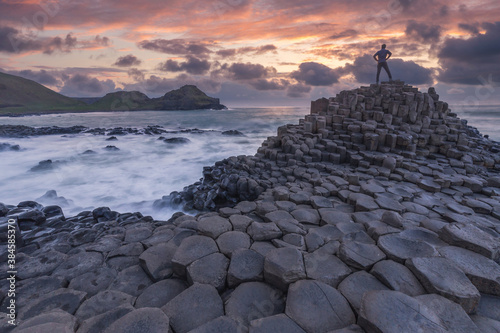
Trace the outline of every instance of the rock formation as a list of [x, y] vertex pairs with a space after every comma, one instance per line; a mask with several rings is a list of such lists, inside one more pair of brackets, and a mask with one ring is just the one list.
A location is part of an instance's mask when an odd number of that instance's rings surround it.
[[[13, 332], [60, 330], [70, 332], [131, 331], [134, 326], [145, 332], [165, 332], [169, 326], [173, 332], [492, 332], [500, 331], [500, 210], [499, 144], [485, 138], [450, 111], [431, 87], [426, 94], [399, 81], [342, 92], [335, 97], [312, 102], [311, 113], [297, 124], [280, 127], [277, 136], [268, 138], [255, 156], [232, 157], [206, 168], [201, 182], [156, 202], [159, 207], [172, 200], [200, 210], [219, 208], [217, 212], [198, 212], [195, 216], [177, 212], [169, 221], [157, 221], [138, 213], [121, 214], [104, 207], [66, 219], [58, 206], [43, 207], [35, 202], [23, 202], [14, 207], [0, 204], [0, 227], [4, 232], [7, 218], [17, 219], [17, 327]], [[6, 250], [2, 250], [1, 290], [7, 290]], [[2, 310], [10, 297], [1, 293]], [[13, 329], [2, 321], [1, 332]]]

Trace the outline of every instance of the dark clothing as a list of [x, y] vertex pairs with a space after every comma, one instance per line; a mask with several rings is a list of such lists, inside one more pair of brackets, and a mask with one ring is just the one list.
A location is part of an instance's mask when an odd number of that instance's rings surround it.
[[378, 63], [385, 62], [388, 56], [392, 55], [392, 54], [389, 50], [385, 49], [382, 49], [377, 52], [376, 52], [374, 56], [376, 56], [378, 61]]
[[376, 80], [377, 84], [379, 82], [379, 78], [380, 74], [382, 68], [384, 68], [388, 75], [390, 80], [392, 80], [392, 76], [387, 63], [386, 61], [382, 61], [384, 62], [379, 62], [377, 66], [377, 71]]

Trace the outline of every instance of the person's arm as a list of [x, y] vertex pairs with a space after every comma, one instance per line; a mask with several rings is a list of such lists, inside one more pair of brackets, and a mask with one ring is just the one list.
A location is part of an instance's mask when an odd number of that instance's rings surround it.
[[378, 52], [374, 54], [373, 57], [375, 60], [376, 61], [378, 62], [377, 56], [378, 54]]
[[387, 61], [392, 55], [393, 54], [389, 51], [386, 51], [388, 52], [388, 55], [386, 59]]

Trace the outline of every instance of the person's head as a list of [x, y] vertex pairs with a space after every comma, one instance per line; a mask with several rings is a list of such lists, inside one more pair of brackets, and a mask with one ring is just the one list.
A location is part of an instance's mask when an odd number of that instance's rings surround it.
[[386, 44], [382, 44], [381, 48], [384, 49], [386, 48]]

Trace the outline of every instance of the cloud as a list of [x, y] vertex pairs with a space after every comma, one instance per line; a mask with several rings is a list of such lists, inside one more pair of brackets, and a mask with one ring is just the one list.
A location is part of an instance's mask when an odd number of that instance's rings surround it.
[[194, 78], [186, 74], [182, 74], [175, 78], [164, 78], [154, 75], [149, 76], [149, 78], [145, 79], [143, 78], [137, 82], [129, 84], [124, 84], [124, 90], [130, 91], [131, 90], [135, 90], [143, 92], [152, 97], [156, 97], [161, 96], [170, 91], [178, 88], [186, 84], [195, 85], [203, 91], [209, 93], [215, 93], [219, 91], [221, 86], [221, 82], [207, 78]]
[[[405, 61], [401, 59], [395, 59], [391, 58], [388, 62], [389, 68], [394, 79], [400, 79], [410, 84], [429, 84], [433, 82], [432, 75], [433, 77], [433, 70], [419, 65], [412, 61]], [[356, 58], [353, 64], [347, 64], [343, 69], [345, 74], [349, 73], [353, 74], [356, 80], [361, 83], [375, 83], [377, 65], [372, 56], [367, 54]], [[386, 74], [384, 70], [381, 71], [381, 78], [383, 81]]]
[[163, 63], [161, 63], [158, 67], [160, 70], [168, 72], [179, 72], [184, 71], [190, 74], [197, 75], [202, 75], [208, 72], [211, 66], [210, 62], [206, 60], [201, 60], [192, 56], [188, 56], [186, 62], [180, 62], [170, 59]]
[[277, 72], [275, 68], [271, 67], [265, 67], [260, 64], [253, 64], [248, 62], [246, 63], [241, 63], [223, 64], [215, 63], [215, 67], [219, 67], [211, 72], [211, 77], [224, 77], [233, 80], [251, 80], [264, 78], [273, 75]]
[[257, 90], [283, 90], [290, 85], [289, 81], [285, 79], [273, 79], [269, 80], [265, 79], [258, 79], [250, 82], [249, 83], [251, 86]]
[[64, 84], [60, 91], [60, 93], [67, 96], [76, 97], [98, 97], [102, 96], [107, 93], [115, 90], [115, 83], [111, 80], [100, 80], [96, 78], [81, 74], [76, 74], [71, 76], [65, 75], [63, 76]]
[[140, 81], [144, 80], [145, 76], [144, 72], [136, 68], [130, 68], [127, 73], [129, 77], [131, 77], [136, 81]]
[[460, 29], [473, 34], [479, 34], [479, 25], [478, 23], [472, 24], [463, 23], [459, 23], [458, 26]]
[[439, 41], [441, 34], [443, 30], [439, 25], [428, 25], [424, 23], [419, 23], [414, 20], [410, 20], [406, 27], [405, 33], [407, 36], [412, 38], [423, 43], [435, 43]]
[[171, 40], [161, 39], [150, 40], [144, 40], [137, 43], [138, 47], [144, 49], [155, 51], [168, 54], [179, 55], [191, 55], [201, 57], [206, 57], [213, 52], [207, 47], [211, 45], [209, 43], [189, 41], [182, 39], [173, 39]]
[[341, 39], [349, 37], [354, 37], [358, 35], [358, 33], [356, 30], [352, 29], [348, 29], [333, 35], [328, 38], [333, 39], [335, 40], [338, 39]]
[[140, 65], [142, 61], [140, 60], [135, 56], [131, 54], [124, 56], [118, 58], [114, 65], [120, 67], [125, 67], [136, 66]]
[[485, 33], [475, 35], [467, 39], [451, 38], [446, 39], [439, 50], [437, 54], [441, 68], [442, 68], [438, 77], [441, 81], [448, 83], [455, 83], [475, 85], [484, 85], [486, 81], [500, 82], [500, 42], [500, 22], [482, 24], [482, 28], [485, 29]]
[[306, 62], [299, 65], [299, 70], [291, 73], [290, 76], [294, 79], [305, 84], [315, 86], [329, 86], [333, 84], [338, 82], [339, 72], [329, 67], [319, 63], [313, 62]]
[[230, 49], [225, 49], [217, 51], [216, 55], [223, 58], [230, 58], [239, 55], [243, 55], [247, 54], [254, 55], [259, 55], [264, 54], [268, 52], [277, 53], [277, 47], [272, 44], [269, 44], [256, 47], [246, 47]]
[[29, 79], [44, 85], [54, 86], [59, 84], [60, 82], [56, 76], [49, 72], [45, 70], [36, 71], [30, 70], [23, 70], [19, 71], [10, 71], [7, 73]]
[[296, 84], [288, 87], [287, 92], [287, 97], [298, 98], [304, 97], [311, 91], [311, 87], [306, 85], [300, 84]]

